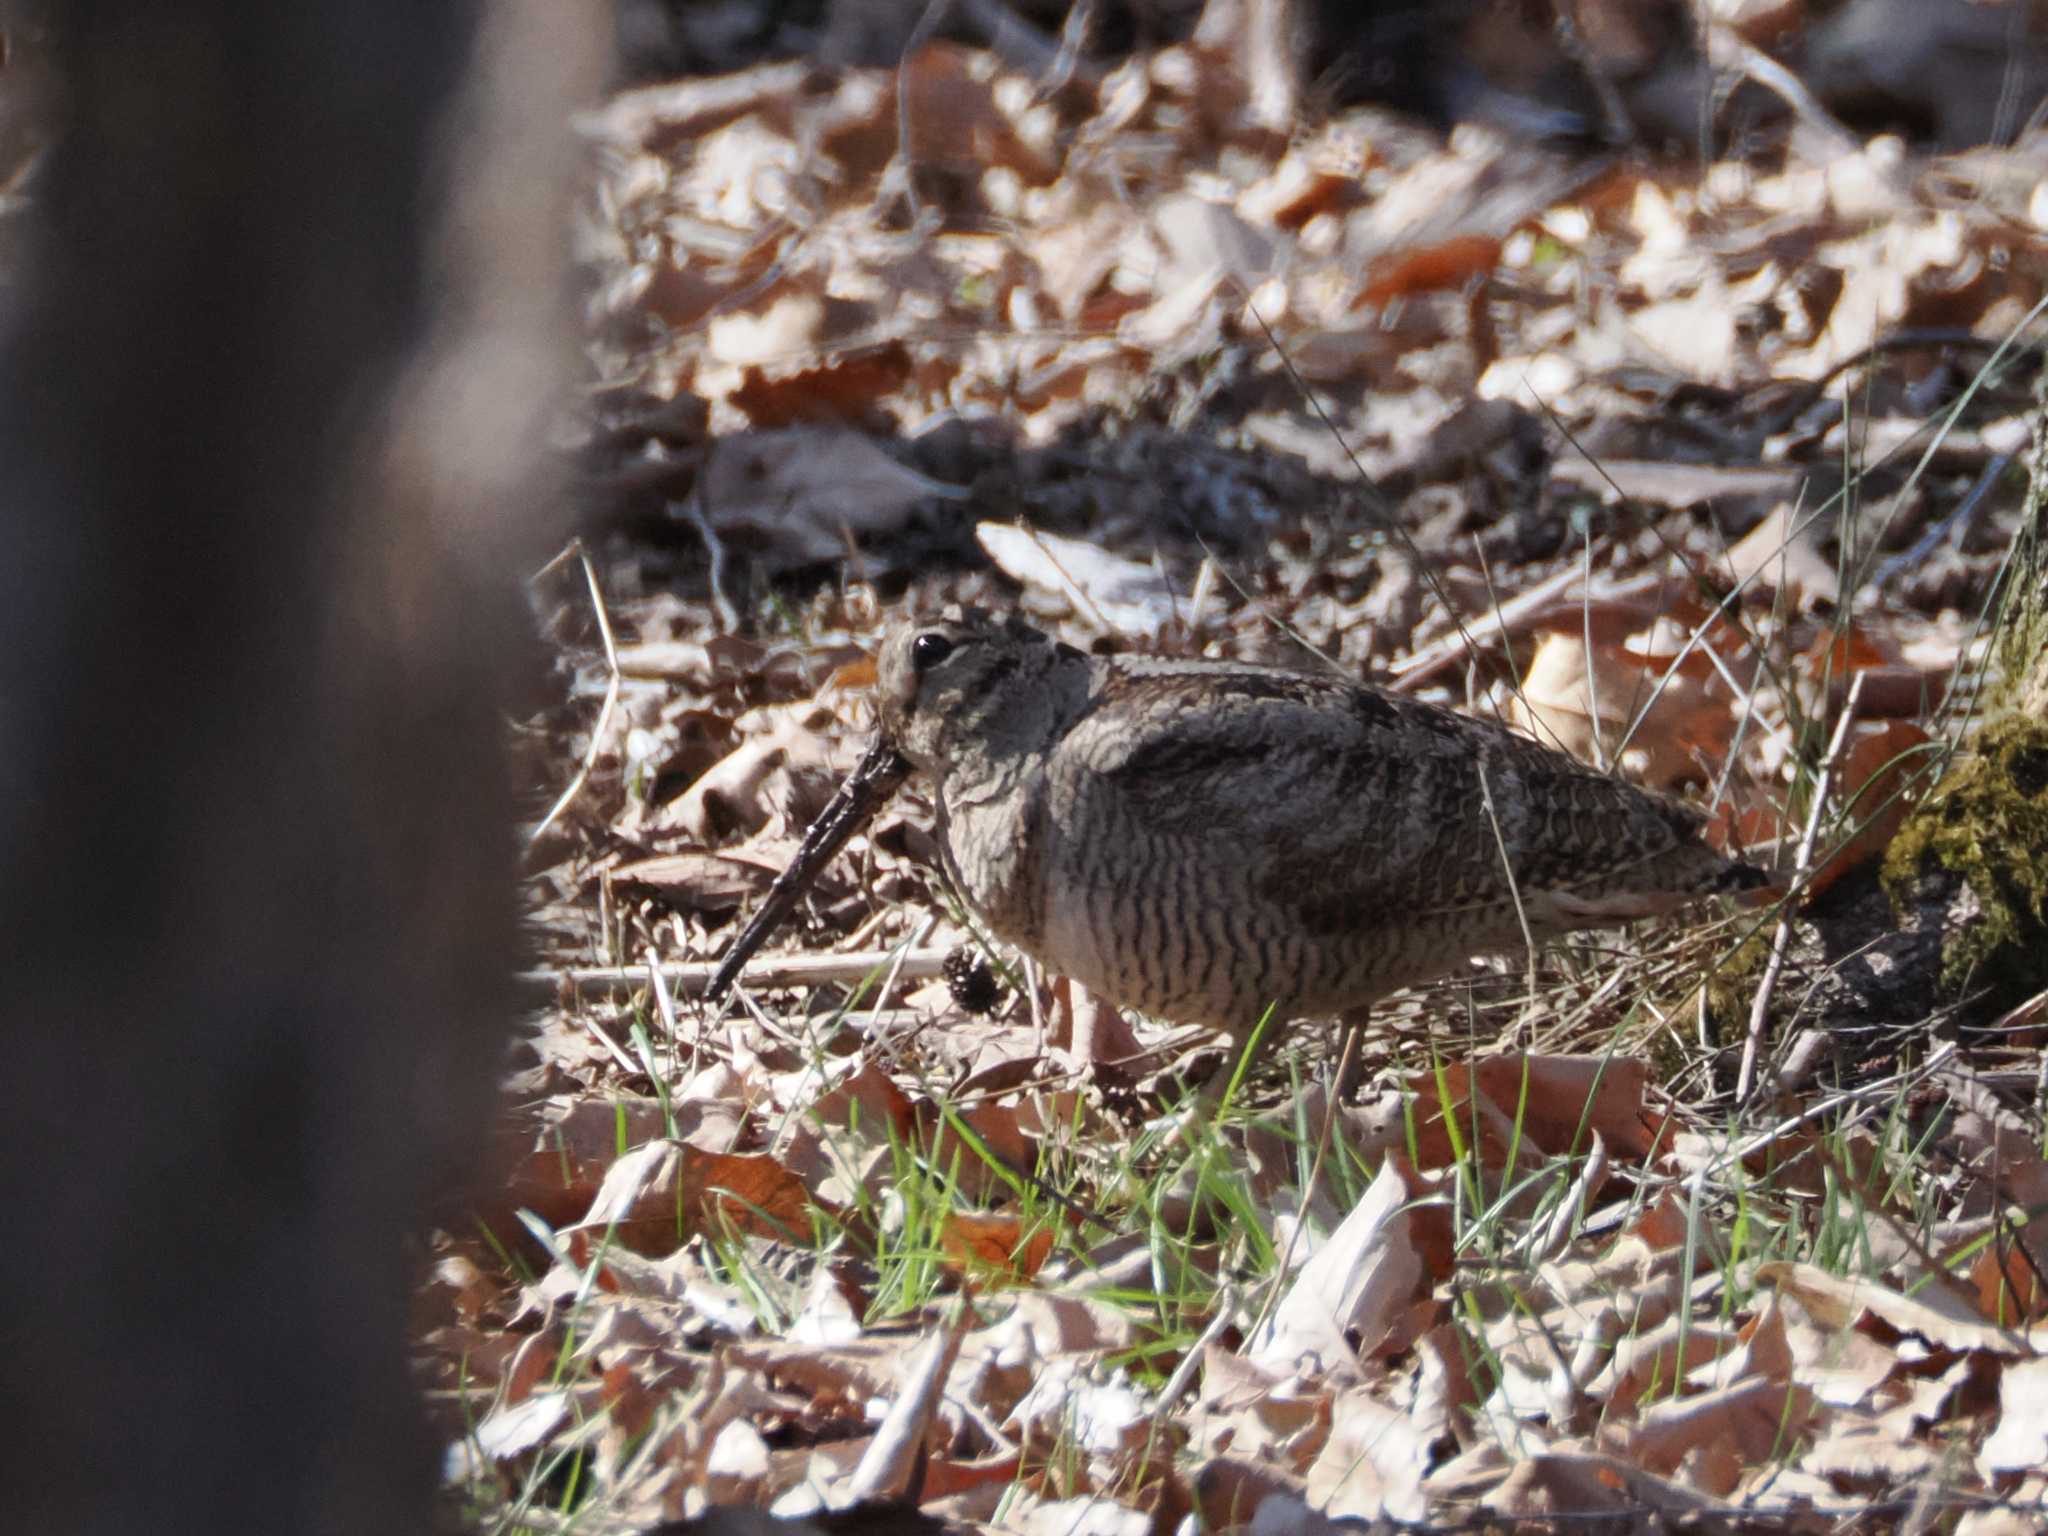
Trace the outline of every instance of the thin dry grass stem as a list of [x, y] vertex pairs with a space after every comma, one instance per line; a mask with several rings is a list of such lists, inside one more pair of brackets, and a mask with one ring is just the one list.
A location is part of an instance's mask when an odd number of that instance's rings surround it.
[[581, 564], [602, 641], [609, 676], [606, 692], [582, 762], [566, 787], [536, 827], [526, 837], [526, 848], [531, 850], [582, 791], [588, 781], [604, 742], [607, 728], [620, 696], [622, 677], [611, 623], [596, 571], [580, 538], [574, 538], [530, 580], [536, 585], [573, 555]]
[[[1299, 372], [1287, 350], [1240, 281], [1231, 283], [1261, 330], [1299, 397], [1305, 401], [1352, 465], [1360, 498], [1383, 533], [1399, 547], [1412, 563], [1416, 573], [1465, 641], [1465, 654], [1476, 653], [1479, 647], [1469, 624], [1408, 528], [1385, 500], [1317, 394]], [[1226, 570], [1224, 574], [1234, 589], [1287, 634], [1340, 672], [1344, 670], [1311, 644], [1290, 625], [1275, 616]], [[1398, 691], [1413, 688], [1420, 681], [1411, 674], [1410, 681], [1392, 684]], [[1490, 606], [1498, 613], [1497, 601]]]
[[1299, 1203], [1300, 1217], [1295, 1221], [1276, 1267], [1273, 1281], [1259, 1315], [1246, 1336], [1255, 1336], [1268, 1320], [1284, 1289], [1292, 1254], [1298, 1243], [1306, 1213], [1318, 1187], [1332, 1140], [1334, 1121], [1338, 1112], [1337, 1088], [1343, 1081], [1363, 1032], [1357, 1023], [1347, 1023], [1339, 1058], [1332, 1080], [1332, 1090], [1327, 1097], [1315, 1155], [1309, 1175], [1302, 1188]]
[[643, 1069], [641, 1064], [600, 1026], [589, 1010], [578, 1010], [579, 1021], [585, 1030], [598, 1042], [629, 1077], [637, 1076]]
[[1202, 1333], [1183, 1355], [1159, 1393], [1153, 1415], [1155, 1423], [1163, 1423], [1170, 1415], [1174, 1406], [1192, 1383], [1203, 1362], [1207, 1347], [1215, 1342], [1230, 1325], [1236, 1314], [1239, 1299], [1235, 1287], [1226, 1283], [1215, 1296], [1213, 1314]]
[[[646, 953], [645, 965], [650, 987], [669, 1047], [671, 1077], [677, 1075], [679, 1064], [680, 1032], [673, 995], [651, 944]], [[700, 1056], [701, 1038], [692, 1036], [690, 1066], [693, 1073]]]
[[1745, 1161], [1805, 1127], [1819, 1123], [1838, 1110], [1854, 1105], [1860, 1118], [1890, 1107], [1899, 1096], [1939, 1073], [1959, 1051], [1953, 1041], [1943, 1041], [1923, 1064], [1852, 1088], [1841, 1090], [1819, 1099], [1731, 1147], [1705, 1165], [1688, 1183]]
[[[744, 977], [756, 989], [792, 988], [857, 980], [880, 968], [895, 965], [896, 980], [926, 981], [943, 975], [945, 950], [905, 950], [900, 947], [819, 955], [788, 955], [750, 962]], [[569, 986], [638, 985], [646, 978], [646, 965], [539, 968], [518, 973], [516, 978], [525, 984], [554, 988]], [[689, 997], [702, 994], [720, 968], [715, 962], [681, 962], [661, 965], [661, 973], [674, 990]]]
[[1793, 899], [1812, 873], [1814, 851], [1834, 775], [1858, 711], [1861, 692], [1867, 673], [1858, 671], [1854, 677], [1817, 776], [1788, 891], [1782, 903], [1768, 961], [1753, 1002], [1738, 1075], [1735, 1098], [1738, 1105], [1748, 1102], [1755, 1083], [1757, 1055], [1768, 1018], [1771, 1000], [1789, 950], [1795, 912]]

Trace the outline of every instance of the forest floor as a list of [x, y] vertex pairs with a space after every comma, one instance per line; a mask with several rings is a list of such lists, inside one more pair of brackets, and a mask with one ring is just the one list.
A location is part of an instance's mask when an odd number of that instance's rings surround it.
[[[459, 1517], [475, 1529], [624, 1532], [738, 1503], [794, 1514], [849, 1507], [1017, 1532], [1318, 1531], [1347, 1516], [1458, 1529], [2035, 1530], [2048, 1516], [2045, 1043], [2047, 728], [2022, 712], [2048, 237], [2041, 142], [1940, 157], [1808, 131], [1710, 166], [1546, 150], [1471, 126], [1444, 136], [1365, 109], [1285, 137], [1257, 127], [1227, 58], [1173, 47], [1049, 92], [977, 51], [931, 42], [894, 72], [783, 64], [621, 93], [588, 119], [593, 180], [580, 238], [598, 377], [574, 457], [590, 535], [532, 585], [562, 692], [517, 731], [535, 808], [526, 855], [530, 998], [475, 1219], [440, 1233], [415, 1335]], [[1489, 961], [1377, 1009], [1354, 1102], [1329, 1102], [1339, 1030], [1300, 1028], [1198, 1136], [1165, 1120], [1222, 1049], [1203, 1031], [1126, 1016], [1007, 957], [992, 1009], [944, 976], [949, 952], [981, 943], [935, 875], [929, 808], [912, 787], [840, 858], [730, 999], [704, 1004], [707, 976], [873, 728], [864, 688], [887, 624], [959, 600], [1018, 610], [1075, 643], [1321, 666], [1486, 715], [1710, 811], [1716, 840], [1776, 872], [1776, 901], [1724, 906]], [[1971, 865], [1923, 819], [1965, 803], [1982, 811]], [[1910, 914], [1922, 849], [1947, 871], [1918, 947]], [[1166, 1193], [1194, 1176], [1220, 1221], [1186, 1222]]]

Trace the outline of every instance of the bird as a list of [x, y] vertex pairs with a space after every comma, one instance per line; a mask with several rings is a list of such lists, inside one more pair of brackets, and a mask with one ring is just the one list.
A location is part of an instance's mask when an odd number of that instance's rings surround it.
[[[1612, 777], [1501, 725], [1344, 677], [1229, 661], [1083, 652], [1012, 616], [960, 608], [895, 628], [877, 660], [878, 736], [785, 875], [800, 885], [864, 816], [911, 776], [929, 789], [945, 878], [991, 935], [1114, 1003], [1174, 1023], [1206, 1025], [1265, 1048], [1292, 1021], [1365, 1009], [1394, 991], [1446, 976], [1478, 954], [1517, 949], [1577, 929], [1617, 925], [1768, 883], [1765, 873], [1710, 846], [1700, 812]], [[738, 949], [771, 914], [774, 891]]]

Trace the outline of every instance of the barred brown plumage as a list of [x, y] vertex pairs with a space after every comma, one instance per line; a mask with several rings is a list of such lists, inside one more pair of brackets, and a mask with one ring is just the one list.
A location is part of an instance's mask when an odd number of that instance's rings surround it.
[[[1472, 955], [1672, 910], [1700, 897], [1765, 884], [1765, 874], [1708, 846], [1698, 812], [1605, 775], [1500, 726], [1344, 679], [1222, 661], [1086, 655], [1019, 622], [970, 611], [894, 632], [880, 655], [880, 735], [858, 777], [892, 789], [905, 765], [931, 786], [946, 873], [967, 905], [998, 937], [1119, 1004], [1244, 1035], [1270, 1010], [1276, 1022], [1362, 1007], [1399, 988], [1444, 975]], [[843, 843], [846, 829], [821, 822], [806, 846]], [[765, 917], [765, 909], [727, 961], [735, 970]]]

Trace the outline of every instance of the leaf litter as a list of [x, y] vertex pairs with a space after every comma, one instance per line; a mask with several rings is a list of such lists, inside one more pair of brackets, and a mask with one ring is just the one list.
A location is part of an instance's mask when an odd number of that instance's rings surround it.
[[[1935, 157], [1883, 136], [1816, 158], [1800, 141], [1706, 167], [1576, 159], [1468, 125], [1447, 136], [1361, 109], [1275, 142], [1228, 57], [1189, 44], [1152, 49], [1049, 93], [994, 54], [933, 41], [892, 70], [777, 65], [621, 93], [582, 124], [596, 154], [583, 227], [595, 391], [577, 456], [615, 667], [585, 591], [552, 577], [534, 589], [566, 698], [522, 733], [538, 799], [592, 772], [529, 859], [533, 1002], [473, 1223], [448, 1227], [417, 1300], [419, 1360], [469, 1518], [492, 1528], [627, 1532], [737, 1504], [793, 1515], [892, 1504], [992, 1531], [1321, 1530], [1338, 1518], [1536, 1530], [1592, 1519], [1730, 1530], [2022, 1529], [2048, 1494], [2038, 1021], [1991, 1033], [1959, 1001], [1902, 1050], [1821, 997], [1850, 952], [1824, 921], [1874, 890], [1882, 857], [1981, 709], [2007, 553], [2025, 509], [2010, 433], [2027, 422], [2045, 241], [2031, 204], [1974, 197], [2033, 148]], [[860, 663], [892, 614], [955, 599], [1019, 607], [1073, 639], [1335, 666], [1478, 711], [1711, 810], [1718, 837], [1781, 872], [1788, 959], [1765, 980], [1774, 909], [1560, 943], [1376, 1009], [1350, 1102], [1326, 1091], [1338, 1035], [1305, 1031], [1192, 1151], [1166, 1116], [1215, 1053], [1204, 1034], [1129, 1017], [987, 945], [944, 895], [927, 807], [899, 796], [843, 853], [733, 1001], [702, 1007], [709, 972], [870, 728]], [[1226, 1220], [1188, 1223], [1162, 1194], [1190, 1158]], [[986, 959], [994, 1013], [963, 1007], [952, 952]], [[1760, 1092], [1736, 1102], [1734, 1061], [1761, 1018]]]

